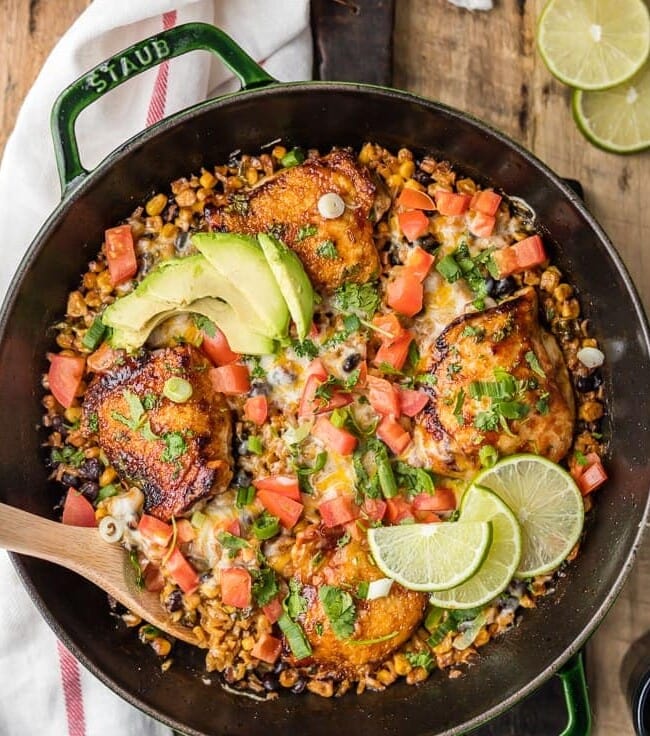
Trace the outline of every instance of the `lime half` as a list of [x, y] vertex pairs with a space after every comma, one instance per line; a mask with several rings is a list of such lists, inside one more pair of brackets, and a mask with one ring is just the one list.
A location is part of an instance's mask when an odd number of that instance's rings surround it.
[[582, 133], [595, 145], [607, 151], [615, 153], [631, 153], [640, 151], [650, 147], [650, 62], [627, 82], [609, 89], [600, 91], [574, 91], [572, 101], [574, 117]]
[[492, 537], [491, 524], [486, 521], [468, 523], [448, 522], [394, 526], [372, 528], [368, 530], [368, 541], [377, 566], [388, 576], [407, 588], [422, 591], [436, 591], [455, 587], [473, 575], [485, 559]]
[[462, 584], [451, 589], [432, 593], [430, 602], [442, 608], [465, 609], [482, 606], [503, 592], [513, 577], [520, 561], [522, 550], [522, 537], [519, 525], [514, 514], [494, 492], [473, 484], [464, 494], [458, 523], [474, 521], [490, 521], [492, 525], [493, 537], [487, 556], [477, 572]]
[[537, 33], [537, 43], [541, 55], [552, 74], [566, 84], [581, 89], [603, 89], [622, 83], [638, 72], [650, 52], [650, 19], [647, 7], [642, 0], [549, 0], [540, 16]]
[[505, 502], [518, 519], [522, 533], [522, 556], [515, 573], [517, 577], [526, 578], [555, 570], [567, 556], [580, 537], [584, 519], [584, 507], [581, 494], [573, 479], [564, 469], [547, 459], [534, 455], [521, 454], [505, 458], [492, 467], [480, 473], [474, 480], [473, 485], [483, 486], [493, 491]]

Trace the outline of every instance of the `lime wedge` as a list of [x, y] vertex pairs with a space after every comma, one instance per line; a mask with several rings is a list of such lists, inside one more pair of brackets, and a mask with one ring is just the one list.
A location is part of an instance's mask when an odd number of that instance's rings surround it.
[[467, 609], [482, 606], [503, 592], [513, 577], [520, 561], [522, 549], [522, 536], [516, 517], [506, 504], [494, 492], [473, 484], [463, 496], [458, 524], [476, 521], [491, 521], [493, 533], [492, 540], [487, 556], [476, 573], [463, 583], [451, 589], [432, 593], [430, 602], [442, 608]]
[[535, 455], [522, 454], [505, 458], [492, 467], [478, 474], [473, 483], [490, 489], [504, 501], [516, 516], [522, 530], [522, 556], [515, 573], [517, 577], [526, 578], [549, 572], [557, 568], [566, 557], [578, 540], [582, 531], [584, 518], [584, 507], [581, 494], [572, 477], [562, 468], [549, 460]]
[[368, 532], [368, 541], [377, 566], [389, 577], [409, 589], [423, 591], [435, 591], [455, 587], [475, 573], [486, 556], [492, 536], [491, 524], [486, 521], [468, 523], [446, 522], [371, 528]]
[[647, 58], [650, 50], [650, 19], [647, 7], [642, 0], [549, 0], [540, 16], [537, 33], [537, 44], [541, 55], [552, 74], [566, 84], [581, 89], [604, 89], [621, 83], [633, 76], [641, 67]]
[[628, 81], [607, 90], [597, 91], [574, 91], [572, 101], [574, 117], [582, 133], [593, 143], [600, 148], [613, 153], [631, 153], [640, 151], [650, 147], [650, 62]]

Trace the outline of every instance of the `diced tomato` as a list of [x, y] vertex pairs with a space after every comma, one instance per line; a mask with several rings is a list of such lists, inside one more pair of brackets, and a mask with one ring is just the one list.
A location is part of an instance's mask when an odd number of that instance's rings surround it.
[[345, 524], [358, 518], [360, 514], [360, 510], [351, 497], [347, 496], [336, 496], [319, 504], [318, 509], [324, 525], [328, 527], [332, 527]]
[[94, 507], [79, 491], [72, 487], [69, 487], [64, 503], [62, 518], [62, 522], [67, 525], [87, 527], [93, 527], [97, 526]]
[[309, 336], [312, 340], [318, 337], [320, 331], [318, 325], [314, 322], [312, 322], [309, 332]]
[[324, 399], [317, 397], [316, 393], [318, 389], [324, 382], [318, 375], [313, 374], [309, 376], [305, 385], [301, 399], [299, 409], [299, 415], [301, 418], [313, 416], [315, 414], [325, 413], [347, 405], [353, 401], [352, 396], [346, 392], [338, 391], [332, 387], [329, 399]]
[[282, 641], [279, 639], [267, 633], [263, 633], [250, 651], [250, 654], [254, 657], [269, 664], [274, 664], [281, 652], [282, 648]]
[[402, 314], [411, 317], [418, 313], [422, 309], [424, 292], [422, 283], [418, 276], [405, 269], [389, 282], [387, 288], [387, 304]]
[[381, 499], [377, 499], [365, 498], [362, 505], [362, 510], [367, 518], [373, 521], [380, 521], [384, 516], [387, 509], [387, 505], [385, 501]]
[[387, 509], [386, 513], [386, 517], [390, 523], [397, 524], [407, 519], [414, 519], [414, 514], [411, 506], [402, 496], [396, 496], [386, 500]]
[[399, 390], [394, 384], [387, 380], [373, 376], [368, 376], [368, 383], [369, 390], [368, 397], [371, 405], [376, 412], [382, 416], [391, 414], [397, 417], [401, 414], [400, 403], [400, 397]]
[[425, 493], [421, 493], [415, 496], [412, 501], [414, 509], [421, 511], [428, 511], [439, 512], [455, 510], [457, 506], [456, 497], [452, 490], [444, 487], [436, 487], [434, 494]]
[[377, 437], [385, 443], [394, 454], [398, 455], [402, 453], [411, 442], [411, 436], [393, 416], [384, 416], [380, 422], [376, 431]]
[[490, 216], [495, 216], [503, 197], [492, 190], [483, 190], [478, 192], [473, 196], [470, 204], [470, 208], [477, 211]]
[[184, 593], [189, 594], [193, 592], [198, 588], [200, 583], [198, 575], [196, 571], [183, 555], [178, 548], [175, 548], [167, 561], [165, 566], [168, 573], [174, 581], [181, 589]]
[[287, 496], [271, 491], [258, 491], [257, 496], [262, 504], [269, 513], [277, 517], [285, 528], [290, 529], [296, 524], [302, 513], [304, 505]]
[[226, 526], [226, 531], [233, 535], [238, 537], [241, 536], [241, 527], [239, 519], [234, 519]]
[[312, 375], [318, 377], [321, 381], [325, 381], [328, 377], [328, 374], [320, 358], [314, 358], [310, 363], [307, 369], [306, 374], [307, 377], [312, 376]]
[[599, 487], [607, 481], [608, 477], [606, 472], [599, 458], [597, 461], [593, 462], [585, 469], [577, 480], [578, 485], [582, 494], [587, 495]]
[[496, 218], [493, 216], [485, 214], [481, 212], [477, 212], [471, 219], [469, 225], [469, 231], [477, 237], [488, 237], [492, 235], [496, 222]]
[[357, 438], [347, 430], [334, 426], [330, 420], [324, 416], [320, 416], [317, 420], [312, 430], [312, 435], [320, 440], [330, 449], [342, 455], [351, 455], [354, 451], [358, 442]]
[[257, 479], [252, 482], [255, 488], [262, 491], [268, 491], [280, 494], [299, 502], [301, 501], [299, 482], [297, 476], [293, 475], [274, 475]]
[[401, 324], [397, 316], [393, 312], [385, 314], [383, 313], [377, 313], [372, 320], [372, 325], [377, 328], [377, 334], [382, 342], [390, 344], [404, 334], [405, 329]]
[[400, 228], [407, 239], [412, 242], [428, 233], [430, 224], [429, 219], [421, 210], [412, 210], [401, 212], [397, 215]]
[[194, 528], [188, 519], [181, 519], [176, 521], [177, 537], [177, 544], [183, 544], [189, 542], [195, 539], [195, 532]]
[[146, 539], [155, 544], [164, 547], [168, 545], [172, 538], [173, 534], [173, 529], [172, 525], [164, 522], [148, 514], [143, 514], [138, 524], [138, 530]]
[[241, 356], [231, 350], [226, 337], [222, 331], [215, 326], [215, 333], [213, 337], [209, 335], [204, 331], [202, 331], [203, 339], [200, 347], [202, 352], [206, 355], [215, 366], [224, 366], [239, 360]]
[[547, 258], [543, 243], [539, 235], [533, 235], [512, 245], [496, 251], [491, 255], [499, 271], [499, 278], [503, 278], [513, 273], [520, 272], [532, 268], [545, 262]]
[[421, 281], [425, 279], [435, 260], [434, 256], [419, 246], [415, 246], [410, 252], [407, 258], [406, 265], [406, 269], [414, 275]]
[[124, 350], [115, 350], [110, 346], [108, 342], [103, 342], [97, 350], [87, 357], [86, 361], [86, 365], [89, 371], [96, 373], [102, 373], [110, 369], [115, 363], [119, 359], [124, 355]]
[[66, 408], [71, 407], [82, 380], [85, 367], [85, 358], [81, 356], [75, 356], [56, 354], [49, 354], [50, 366], [48, 372], [48, 378], [50, 391], [61, 405]]
[[600, 458], [598, 454], [594, 452], [589, 452], [584, 458], [583, 462], [578, 462], [576, 455], [572, 455], [569, 461], [569, 472], [576, 482], [578, 479], [590, 465], [600, 461]]
[[244, 365], [234, 363], [209, 369], [208, 374], [214, 390], [227, 395], [239, 395], [247, 393], [250, 389], [250, 378], [248, 368]]
[[128, 280], [137, 273], [137, 263], [132, 232], [130, 225], [121, 225], [105, 231], [105, 252], [112, 285], [116, 286]]
[[397, 199], [397, 204], [402, 207], [409, 209], [434, 211], [436, 207], [434, 202], [430, 196], [424, 192], [406, 186], [402, 191]]
[[244, 418], [258, 425], [263, 425], [268, 416], [268, 401], [266, 396], [261, 395], [248, 398], [245, 402], [244, 407]]
[[241, 567], [222, 568], [220, 581], [221, 587], [221, 597], [223, 605], [228, 605], [239, 608], [245, 608], [251, 605], [251, 601], [252, 581], [250, 573], [245, 569]]
[[429, 396], [423, 392], [418, 390], [404, 389], [400, 389], [399, 394], [401, 414], [402, 413], [407, 416], [412, 417], [416, 416], [426, 405], [429, 401]]
[[431, 511], [423, 511], [413, 508], [413, 512], [416, 520], [421, 523], [436, 523], [441, 521], [441, 518], [435, 513]]
[[376, 354], [374, 362], [379, 366], [384, 362], [397, 370], [401, 370], [406, 362], [408, 355], [409, 346], [413, 338], [411, 332], [405, 331], [403, 335], [389, 344], [382, 344]]
[[165, 583], [160, 566], [149, 563], [146, 567], [143, 573], [144, 586], [147, 591], [152, 592], [160, 592], [163, 588]]
[[274, 623], [282, 616], [283, 610], [281, 599], [281, 597], [277, 597], [269, 603], [263, 606], [262, 609], [268, 620], [272, 624]]
[[455, 216], [461, 215], [468, 209], [471, 198], [469, 195], [460, 194], [439, 190], [434, 195], [438, 210], [442, 215]]

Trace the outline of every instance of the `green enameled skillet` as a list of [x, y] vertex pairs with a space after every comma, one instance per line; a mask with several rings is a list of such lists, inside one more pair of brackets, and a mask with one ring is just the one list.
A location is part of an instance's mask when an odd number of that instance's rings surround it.
[[[460, 734], [491, 718], [523, 698], [570, 661], [583, 646], [613, 602], [630, 570], [646, 519], [650, 478], [646, 430], [650, 409], [649, 334], [641, 303], [618, 254], [579, 198], [541, 162], [499, 132], [468, 115], [402, 91], [356, 84], [316, 82], [281, 85], [271, 78], [225, 35], [210, 26], [195, 24], [174, 28], [139, 44], [101, 65], [67, 89], [55, 104], [53, 123], [64, 196], [30, 247], [12, 283], [0, 316], [0, 391], [3, 420], [0, 424], [0, 500], [51, 518], [60, 491], [48, 481], [40, 444], [40, 375], [46, 368], [45, 353], [54, 346], [48, 327], [63, 316], [67, 292], [76, 287], [81, 273], [102, 242], [103, 230], [127, 216], [137, 204], [178, 177], [225, 160], [233, 150], [254, 151], [280, 136], [285, 143], [328, 149], [331, 145], [358, 146], [371, 140], [395, 150], [403, 146], [450, 160], [461, 172], [526, 200], [536, 212], [555, 260], [576, 286], [583, 308], [606, 355], [607, 417], [603, 429], [609, 444], [607, 464], [611, 479], [597, 495], [597, 507], [579, 558], [559, 580], [556, 594], [525, 614], [520, 624], [504, 637], [482, 649], [479, 663], [455, 681], [438, 671], [419, 688], [397, 683], [386, 691], [326, 700], [311, 695], [285, 696], [265, 705], [237, 697], [203, 680], [203, 652], [179, 646], [172, 669], [162, 675], [157, 657], [111, 617], [104, 594], [74, 574], [36, 560], [14, 557], [15, 564], [34, 601], [57, 635], [90, 670], [128, 701], [186, 734], [265, 736], [285, 734]], [[241, 92], [209, 101], [172, 116], [123, 144], [91, 173], [81, 167], [73, 126], [79, 111], [129, 77], [166, 59], [198, 48], [214, 51], [242, 81]], [[567, 734], [587, 734], [590, 719], [583, 698], [574, 699]], [[585, 695], [579, 665], [563, 669], [568, 692]], [[38, 666], [34, 669], [34, 687], [38, 687]]]

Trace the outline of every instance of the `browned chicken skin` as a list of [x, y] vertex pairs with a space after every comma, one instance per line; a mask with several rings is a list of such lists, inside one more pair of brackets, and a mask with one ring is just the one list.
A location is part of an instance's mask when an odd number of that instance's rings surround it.
[[[313, 527], [300, 535], [291, 553], [297, 577], [304, 587], [302, 592], [308, 601], [307, 610], [299, 619], [311, 644], [313, 653], [310, 659], [318, 666], [321, 673], [337, 678], [359, 675], [365, 666], [382, 660], [408, 640], [420, 624], [427, 598], [426, 594], [408, 590], [394, 582], [387, 596], [370, 601], [358, 599], [355, 595], [360, 582], [380, 579], [386, 577], [371, 561], [367, 543], [353, 540], [339, 548], [322, 549], [331, 545]], [[354, 630], [349, 639], [340, 638], [334, 633], [319, 597], [319, 589], [324, 585], [334, 586], [352, 593], [356, 610]], [[314, 560], [319, 552], [322, 561], [314, 566]], [[374, 641], [386, 637], [384, 641], [373, 643], [352, 643]]]
[[[483, 312], [466, 314], [453, 321], [438, 337], [429, 367], [437, 383], [429, 390], [432, 400], [418, 418], [414, 432], [415, 446], [433, 472], [458, 477], [470, 477], [482, 467], [479, 458], [480, 447], [488, 444], [494, 446], [501, 456], [522, 452], [533, 452], [559, 463], [571, 446], [574, 424], [574, 404], [568, 373], [555, 339], [541, 328], [538, 319], [538, 303], [534, 290], [528, 287], [513, 298]], [[509, 395], [494, 399], [488, 394], [496, 388]], [[506, 402], [499, 409], [499, 398]]]
[[[372, 233], [372, 226], [369, 216], [374, 201], [375, 187], [368, 173], [358, 165], [353, 155], [345, 150], [336, 150], [326, 156], [307, 159], [304, 163], [282, 171], [256, 188], [247, 196], [239, 194], [233, 195], [230, 203], [218, 209], [207, 207], [207, 219], [212, 230], [252, 234], [273, 230], [299, 256], [315, 288], [328, 291], [334, 290], [345, 281], [365, 282], [379, 273], [379, 260]], [[329, 191], [338, 194], [347, 205], [340, 218], [324, 219], [318, 211], [318, 199]], [[332, 241], [337, 255], [331, 257], [333, 251], [321, 248], [328, 241]]]
[[[207, 373], [208, 363], [198, 351], [188, 345], [159, 351], [141, 358], [127, 358], [122, 365], [103, 375], [97, 376], [88, 387], [83, 406], [83, 426], [86, 432], [91, 432], [91, 422], [96, 424], [99, 444], [112, 464], [125, 476], [140, 484], [145, 496], [145, 511], [165, 521], [186, 511], [198, 500], [226, 490], [231, 478], [231, 423], [229, 411], [223, 396], [213, 390]], [[162, 395], [164, 384], [170, 377], [181, 377], [190, 382], [193, 390], [191, 398], [183, 403], [174, 403]]]

